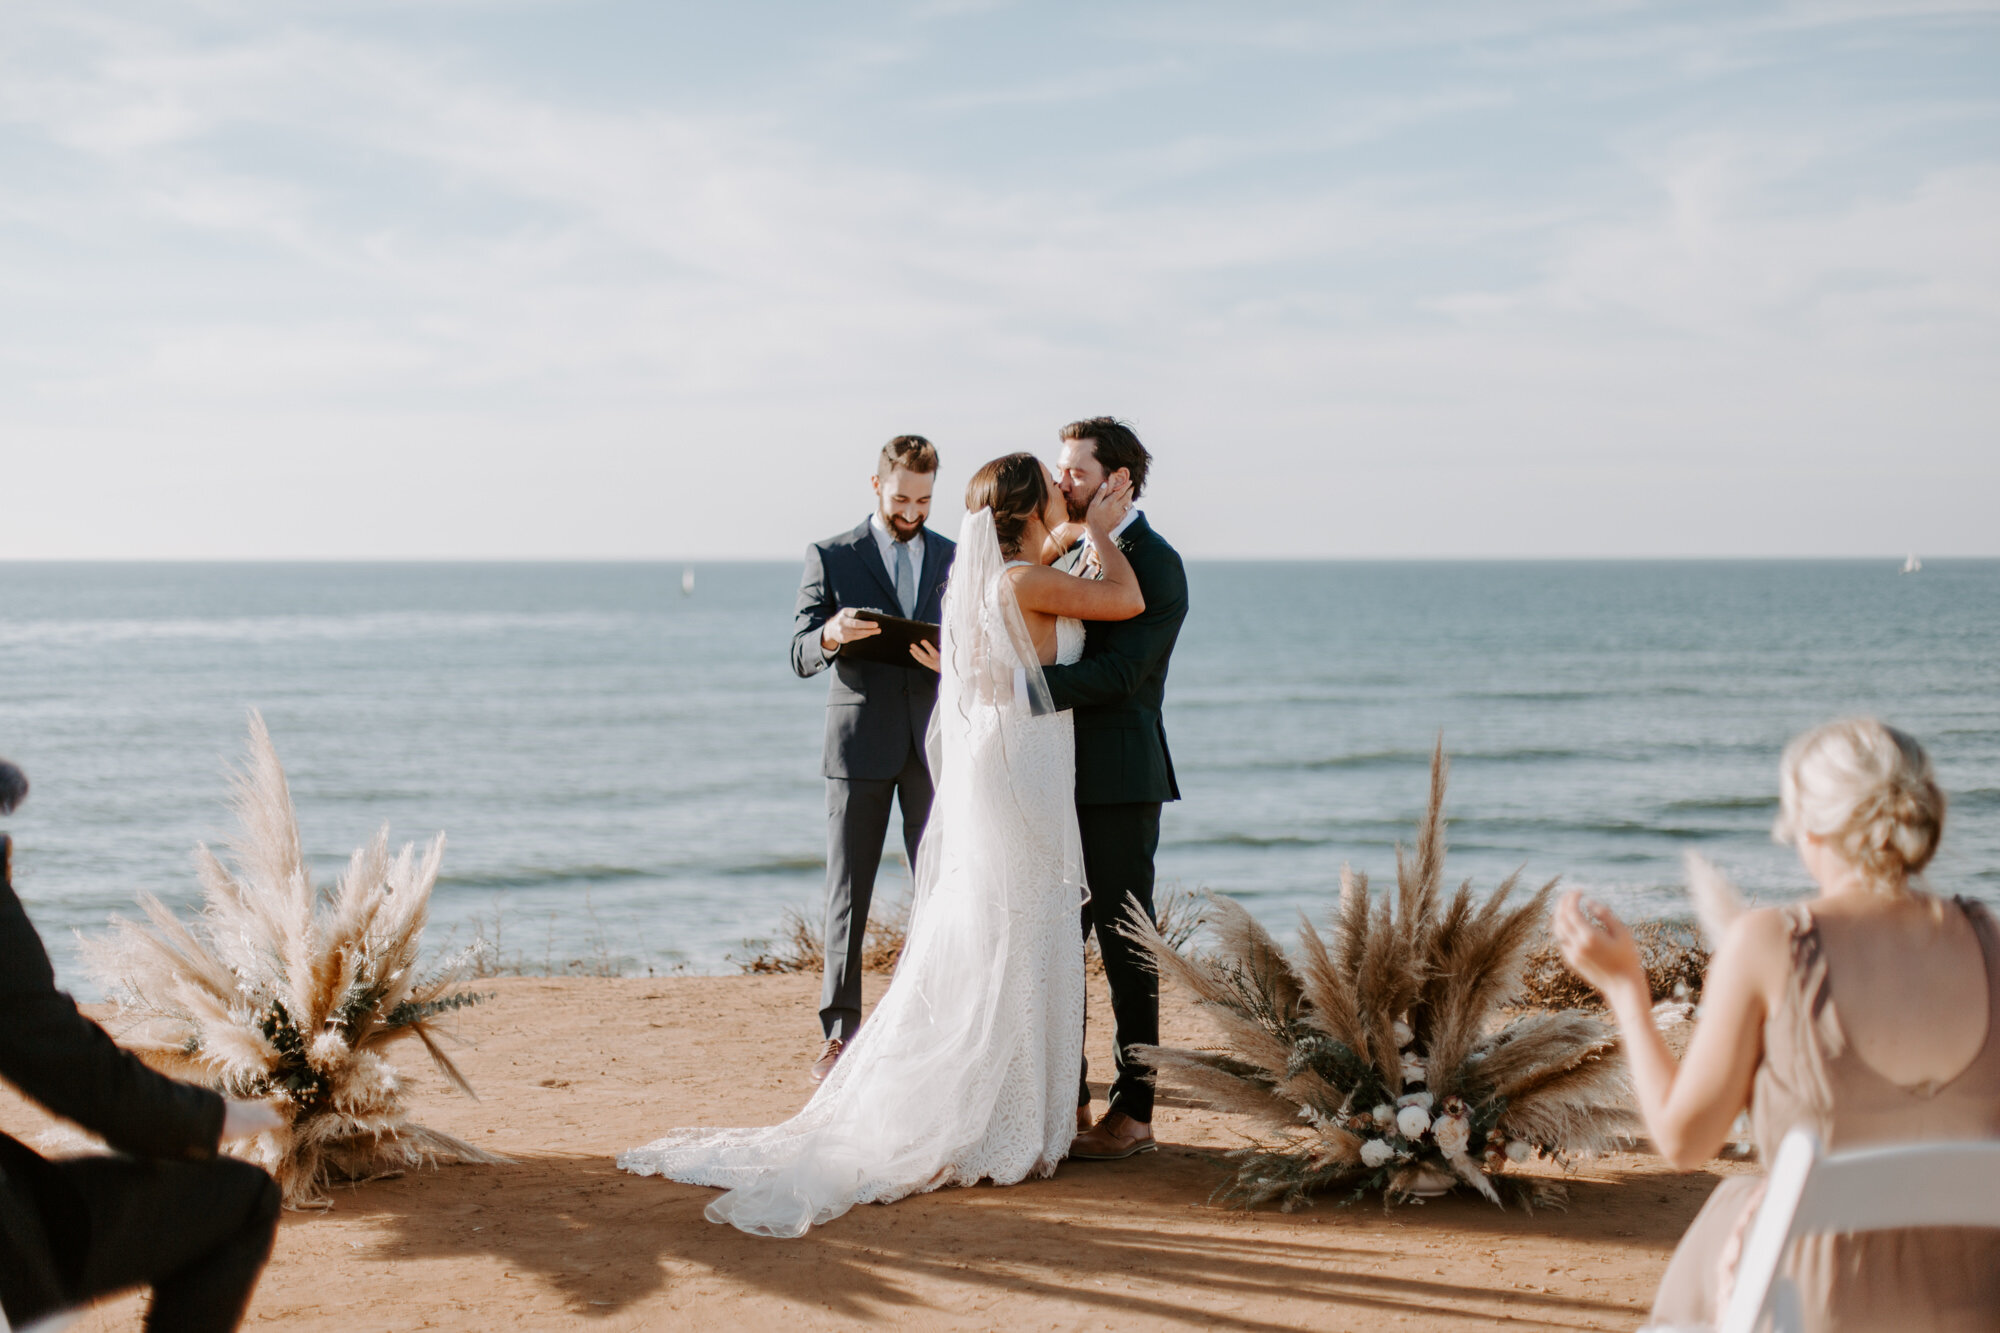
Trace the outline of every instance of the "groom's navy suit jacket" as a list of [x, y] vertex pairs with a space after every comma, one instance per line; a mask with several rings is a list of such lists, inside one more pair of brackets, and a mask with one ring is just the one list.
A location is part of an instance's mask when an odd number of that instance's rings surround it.
[[[850, 532], [812, 545], [807, 551], [797, 605], [791, 651], [792, 666], [799, 677], [811, 677], [832, 665], [821, 775], [828, 778], [890, 780], [902, 773], [914, 743], [920, 753], [937, 693], [938, 675], [911, 662], [907, 667], [851, 659], [825, 652], [821, 644], [821, 628], [841, 609], [871, 610], [901, 616], [892, 578], [883, 561], [870, 520]], [[944, 587], [956, 544], [927, 527], [923, 529], [924, 555], [913, 619], [940, 622]]]
[[[1139, 616], [1122, 622], [1094, 622], [1089, 624], [1081, 661], [1043, 668], [1056, 709], [1074, 709], [1077, 803], [1083, 805], [1168, 802], [1180, 799], [1161, 712], [1170, 659], [1188, 610], [1188, 586], [1181, 558], [1140, 512], [1117, 540], [1133, 567], [1147, 606]], [[1080, 568], [1084, 550], [1082, 542], [1059, 564], [1066, 569]]]

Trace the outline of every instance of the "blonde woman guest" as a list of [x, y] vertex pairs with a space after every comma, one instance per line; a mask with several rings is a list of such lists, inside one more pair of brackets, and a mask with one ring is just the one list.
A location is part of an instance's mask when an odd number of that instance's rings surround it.
[[[1626, 1043], [1641, 1108], [1657, 1150], [1681, 1169], [1693, 1169], [1716, 1154], [1738, 1112], [1748, 1107], [1764, 1161], [1793, 1126], [1809, 1128], [1831, 1150], [1895, 1141], [2000, 1138], [2000, 926], [1985, 906], [1924, 891], [1917, 878], [1939, 845], [1946, 803], [1923, 749], [1910, 737], [1875, 720], [1846, 720], [1798, 736], [1783, 754], [1777, 840], [1794, 845], [1820, 892], [1808, 902], [1746, 912], [1729, 930], [1709, 967], [1699, 1026], [1678, 1065], [1651, 1021], [1648, 987], [1632, 937], [1609, 911], [1572, 893], [1559, 904], [1555, 928], [1566, 962], [1607, 997]], [[1993, 1329], [2000, 1326], [2000, 1231], [1939, 1228], [1808, 1238], [1788, 1258], [1813, 1329]], [[1719, 1186], [1676, 1249], [1652, 1310], [1656, 1325], [1711, 1324], [1727, 1299], [1736, 1259], [1762, 1191], [1761, 1178], [1743, 1177]]]

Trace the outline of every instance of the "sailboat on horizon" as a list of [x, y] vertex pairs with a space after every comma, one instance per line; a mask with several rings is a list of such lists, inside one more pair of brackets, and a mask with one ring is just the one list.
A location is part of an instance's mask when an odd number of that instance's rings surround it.
[[1922, 562], [1916, 554], [1909, 552], [1899, 572], [1906, 575], [1916, 573], [1921, 571], [1923, 567]]

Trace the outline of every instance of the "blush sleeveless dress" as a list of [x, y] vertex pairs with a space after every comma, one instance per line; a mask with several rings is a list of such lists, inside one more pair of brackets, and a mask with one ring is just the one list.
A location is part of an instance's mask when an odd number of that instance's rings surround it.
[[[1823, 926], [1803, 903], [1785, 909], [1791, 928], [1792, 967], [1785, 1001], [1765, 1019], [1763, 1059], [1755, 1075], [1750, 1113], [1762, 1161], [1771, 1162], [1786, 1132], [1797, 1126], [1813, 1131], [1828, 1152], [1900, 1141], [2000, 1139], [2000, 930], [1988, 908], [1956, 898], [1975, 930], [1986, 970], [1988, 1022], [1985, 1044], [1967, 1067], [1944, 1081], [1911, 1086], [1894, 1083], [1866, 1064], [1848, 1042], [1829, 985]], [[1904, 1231], [1810, 1236], [1795, 1244], [1784, 1267], [1797, 1283], [1807, 1327], [1816, 1330], [2000, 1330], [2000, 1231], [1974, 1228], [1927, 1228]], [[1728, 1180], [1716, 1189], [1676, 1249], [1651, 1311], [1653, 1326], [1711, 1326], [1718, 1317], [1764, 1186], [1761, 1176]]]

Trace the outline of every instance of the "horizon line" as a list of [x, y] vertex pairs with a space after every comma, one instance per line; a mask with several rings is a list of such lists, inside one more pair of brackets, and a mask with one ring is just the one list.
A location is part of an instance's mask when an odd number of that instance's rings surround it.
[[[727, 557], [584, 555], [217, 555], [209, 556], [0, 556], [0, 566], [59, 565], [674, 565], [697, 568], [735, 565], [798, 564], [800, 555], [748, 555]], [[1364, 555], [1292, 555], [1184, 554], [1185, 561], [1205, 563], [1270, 564], [1504, 563], [1781, 562], [1852, 563], [1901, 562], [1911, 553], [1889, 551], [1863, 554], [1796, 553], [1634, 553], [1606, 554], [1520, 553], [1512, 554], [1476, 553]], [[1985, 554], [1918, 555], [1923, 562], [1964, 563], [2000, 560], [2000, 552]]]

